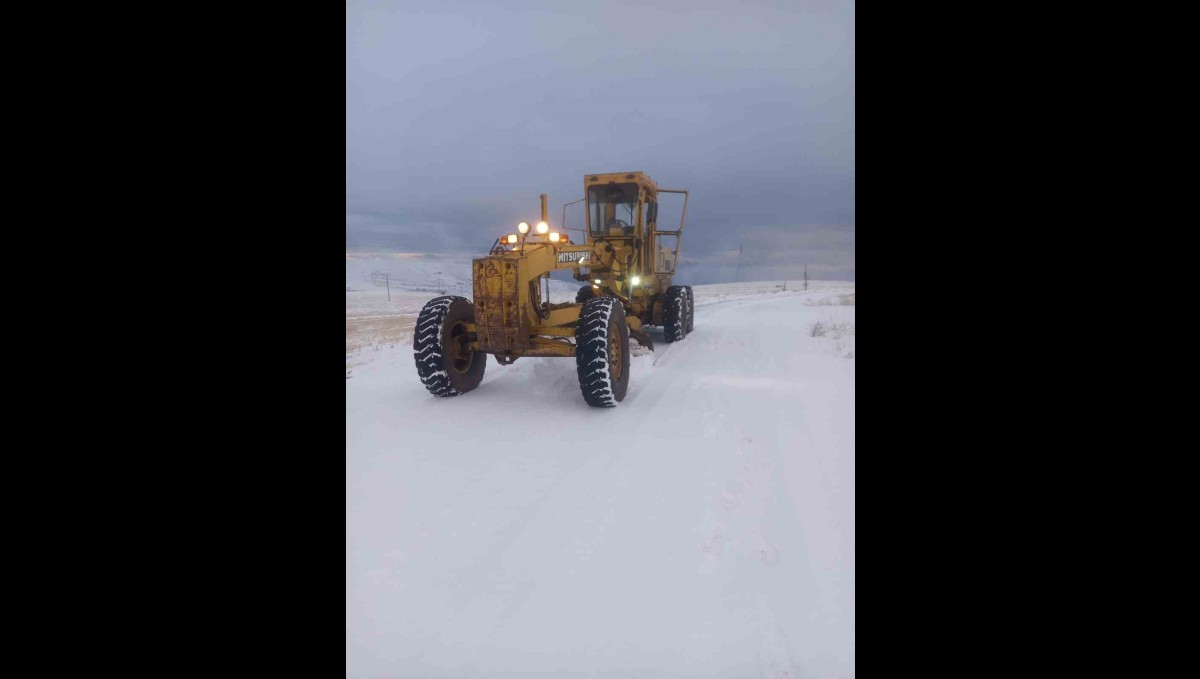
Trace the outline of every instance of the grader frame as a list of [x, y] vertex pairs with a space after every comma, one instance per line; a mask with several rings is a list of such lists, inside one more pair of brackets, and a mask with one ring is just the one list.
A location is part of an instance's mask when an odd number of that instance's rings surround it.
[[[574, 242], [564, 229], [552, 229], [548, 223], [547, 194], [541, 194], [541, 221], [535, 229], [522, 222], [519, 234], [506, 234], [497, 239], [488, 255], [473, 260], [473, 309], [460, 311], [452, 327], [446, 327], [444, 318], [438, 336], [449, 335], [442, 354], [449, 382], [457, 382], [455, 393], [473, 389], [478, 380], [462, 376], [476, 371], [481, 380], [483, 371], [474, 364], [490, 353], [504, 366], [522, 357], [574, 357], [580, 362], [581, 315], [588, 306], [609, 309], [603, 317], [620, 329], [609, 332], [613, 352], [624, 351], [624, 362], [615, 352], [605, 361], [589, 359], [609, 366], [606, 370], [628, 381], [628, 336], [653, 349], [646, 326], [664, 326], [667, 342], [682, 339], [691, 328], [693, 307], [690, 288], [672, 285], [678, 262], [689, 191], [661, 188], [643, 171], [584, 175], [584, 198], [564, 206], [564, 225], [566, 206], [583, 201], [587, 203], [583, 242]], [[579, 291], [575, 303], [549, 303], [549, 274], [554, 271], [571, 269], [576, 280], [589, 282]], [[658, 230], [658, 196], [665, 193], [683, 194], [684, 200], [679, 228]], [[422, 369], [422, 353], [430, 353], [419, 337], [414, 341], [419, 373]], [[438, 365], [429, 364], [426, 371], [438, 382]], [[432, 329], [435, 319], [431, 314], [424, 324]], [[612, 319], [614, 306], [619, 304], [619, 318]], [[584, 365], [580, 363], [580, 381], [584, 385]], [[434, 387], [422, 376], [427, 388], [438, 394]], [[609, 297], [613, 302], [588, 302]], [[661, 240], [674, 238], [669, 248]], [[418, 336], [423, 325], [418, 319]]]

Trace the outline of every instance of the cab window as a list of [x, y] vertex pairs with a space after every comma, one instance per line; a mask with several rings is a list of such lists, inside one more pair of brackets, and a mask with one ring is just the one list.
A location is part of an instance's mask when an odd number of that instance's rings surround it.
[[594, 185], [588, 189], [588, 209], [591, 234], [593, 238], [632, 236], [636, 224], [639, 193], [637, 183]]

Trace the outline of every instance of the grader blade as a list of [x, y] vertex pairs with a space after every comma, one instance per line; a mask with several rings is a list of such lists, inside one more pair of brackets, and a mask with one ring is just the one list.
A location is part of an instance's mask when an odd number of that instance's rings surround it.
[[650, 336], [646, 333], [629, 328], [629, 335], [638, 341], [638, 342], [652, 351], [654, 350], [653, 342]]

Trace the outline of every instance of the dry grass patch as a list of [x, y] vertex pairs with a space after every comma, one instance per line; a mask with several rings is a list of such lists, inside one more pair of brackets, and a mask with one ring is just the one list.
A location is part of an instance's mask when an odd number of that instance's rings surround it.
[[382, 347], [411, 342], [413, 329], [417, 318], [410, 316], [362, 319], [346, 318], [346, 355], [366, 350], [380, 350]]

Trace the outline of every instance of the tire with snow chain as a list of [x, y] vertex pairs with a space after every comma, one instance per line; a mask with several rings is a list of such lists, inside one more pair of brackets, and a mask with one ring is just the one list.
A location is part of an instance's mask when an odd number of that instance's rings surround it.
[[587, 285], [580, 288], [576, 296], [576, 303], [582, 303], [594, 297], [594, 291], [592, 285]]
[[456, 296], [442, 296], [429, 301], [420, 312], [415, 328], [413, 348], [419, 378], [430, 393], [440, 397], [456, 396], [476, 388], [482, 379], [486, 365], [486, 353], [466, 351], [469, 340], [466, 324], [474, 322], [474, 306], [469, 300]]
[[686, 333], [689, 334], [693, 331], [694, 325], [694, 298], [693, 291], [691, 286], [686, 286], [688, 301], [687, 322]]
[[664, 337], [667, 342], [674, 342], [684, 339], [688, 331], [690, 311], [689, 297], [686, 288], [682, 286], [669, 286], [666, 291], [666, 297], [664, 301], [663, 320]]
[[594, 297], [584, 302], [580, 314], [580, 320], [575, 330], [577, 371], [581, 391], [586, 402], [593, 407], [615, 407], [625, 396], [629, 381], [630, 363], [629, 330], [623, 307], [619, 301], [610, 297]]

